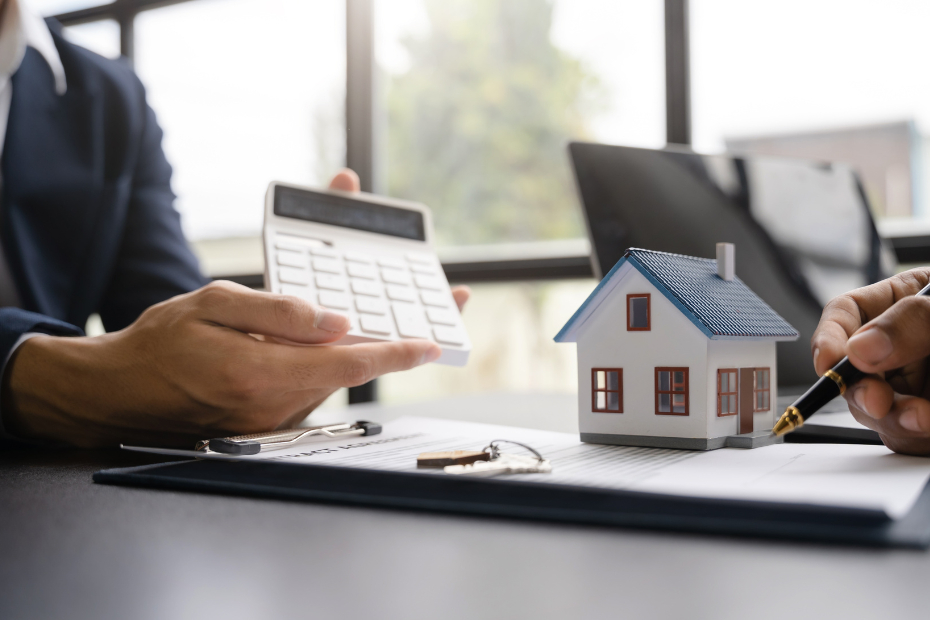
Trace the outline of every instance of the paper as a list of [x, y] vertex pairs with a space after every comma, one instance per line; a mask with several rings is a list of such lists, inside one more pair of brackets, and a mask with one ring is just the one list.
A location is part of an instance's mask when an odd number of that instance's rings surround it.
[[[447, 475], [440, 471], [417, 469], [416, 458], [420, 452], [481, 449], [496, 438], [517, 441], [531, 445], [552, 463], [552, 473], [515, 475], [519, 480], [543, 484], [564, 484], [723, 499], [752, 500], [880, 510], [895, 519], [908, 513], [930, 477], [930, 459], [897, 455], [882, 446], [835, 444], [783, 444], [750, 450], [726, 449], [704, 452], [584, 444], [573, 434], [424, 418], [403, 418], [386, 424], [382, 433], [376, 436], [316, 441], [287, 449], [248, 456], [206, 455], [193, 451], [127, 447], [139, 451], [196, 456], [225, 460], [278, 460], [287, 462], [414, 472], [423, 475]], [[520, 452], [520, 448], [503, 446], [507, 451]]]

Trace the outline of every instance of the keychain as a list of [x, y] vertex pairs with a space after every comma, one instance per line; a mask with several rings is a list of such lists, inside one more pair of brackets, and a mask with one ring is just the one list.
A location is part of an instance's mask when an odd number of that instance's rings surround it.
[[[488, 456], [488, 460], [479, 460], [466, 464], [449, 465], [444, 467], [445, 473], [456, 475], [478, 476], [487, 477], [504, 474], [529, 473], [550, 473], [552, 469], [550, 461], [543, 458], [541, 454], [529, 446], [518, 442], [507, 440], [493, 440], [482, 452]], [[509, 454], [505, 454], [500, 451], [499, 443], [507, 443], [519, 446], [530, 452], [535, 456]]]

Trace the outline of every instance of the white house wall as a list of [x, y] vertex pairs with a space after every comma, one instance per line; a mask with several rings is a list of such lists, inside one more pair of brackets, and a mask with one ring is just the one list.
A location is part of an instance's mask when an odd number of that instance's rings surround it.
[[[593, 433], [698, 438], [708, 437], [707, 406], [715, 392], [709, 393], [706, 378], [709, 340], [691, 321], [638, 271], [631, 266], [605, 301], [579, 329], [577, 334], [579, 403], [579, 425], [582, 433]], [[655, 367], [689, 367], [689, 415], [655, 415]], [[592, 413], [591, 390], [591, 369], [596, 367], [623, 368], [623, 413]], [[632, 293], [651, 293], [651, 331], [627, 331], [626, 295]]]
[[753, 424], [754, 432], [774, 427], [777, 387], [776, 342], [772, 341], [752, 341], [708, 340], [707, 400], [708, 422], [707, 431], [709, 437], [719, 437], [738, 433], [738, 415], [720, 417], [716, 416], [716, 392], [717, 370], [724, 368], [771, 368], [770, 381], [771, 391], [769, 412], [754, 413]]

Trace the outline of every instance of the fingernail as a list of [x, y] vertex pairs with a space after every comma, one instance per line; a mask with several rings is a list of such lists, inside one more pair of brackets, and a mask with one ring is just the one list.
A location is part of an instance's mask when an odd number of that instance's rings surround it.
[[858, 357], [867, 362], [874, 364], [878, 363], [890, 356], [893, 351], [893, 345], [887, 334], [882, 330], [878, 328], [872, 328], [859, 333], [853, 336], [848, 342], [848, 350]]
[[864, 387], [854, 387], [851, 395], [854, 406], [871, 417], [876, 418], [873, 414], [869, 412], [865, 405], [865, 393], [866, 391]]
[[348, 320], [344, 315], [326, 310], [317, 314], [314, 327], [330, 332], [335, 333], [347, 330], [349, 326]]
[[899, 425], [908, 430], [914, 432], [924, 432], [919, 423], [918, 412], [915, 408], [910, 408], [903, 411], [899, 417]]
[[435, 361], [441, 356], [441, 350], [437, 347], [432, 347], [426, 351], [421, 359], [420, 363], [421, 365]]
[[819, 348], [814, 348], [812, 358], [813, 356], [813, 363], [816, 371], [817, 367], [818, 368], [817, 364], [820, 353], [820, 352]]

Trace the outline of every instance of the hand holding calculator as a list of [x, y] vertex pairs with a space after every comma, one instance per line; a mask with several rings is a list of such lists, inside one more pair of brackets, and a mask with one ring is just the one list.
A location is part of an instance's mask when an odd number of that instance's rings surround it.
[[350, 332], [336, 344], [420, 338], [432, 340], [443, 349], [438, 363], [461, 366], [466, 363], [471, 345], [444, 273], [431, 244], [432, 233], [431, 214], [424, 205], [361, 193], [351, 193], [334, 190], [315, 190], [273, 181], [267, 191], [264, 232], [266, 286], [273, 292], [295, 296], [348, 316], [351, 324]]

